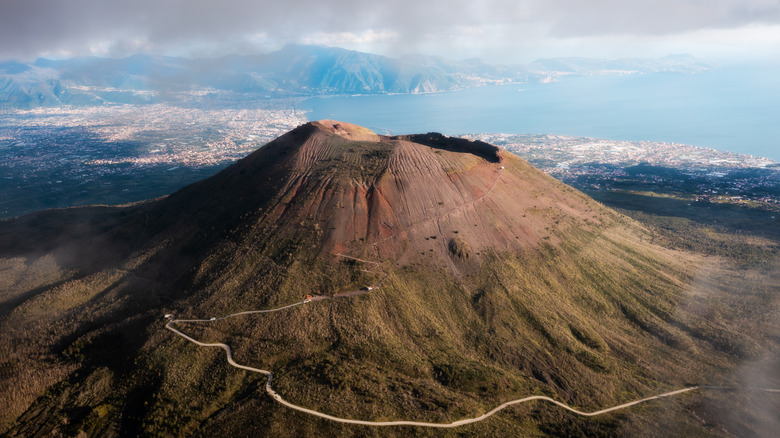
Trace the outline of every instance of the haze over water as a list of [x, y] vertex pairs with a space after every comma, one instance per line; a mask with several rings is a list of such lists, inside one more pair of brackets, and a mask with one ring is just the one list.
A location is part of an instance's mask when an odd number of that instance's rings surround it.
[[777, 65], [725, 67], [697, 74], [660, 74], [564, 78], [549, 84], [535, 83], [480, 87], [456, 92], [416, 95], [347, 96], [319, 97], [306, 100], [302, 105], [311, 120], [330, 118], [358, 124], [385, 133], [397, 134], [436, 131], [451, 135], [488, 132], [571, 135], [620, 140], [641, 140], [680, 143], [770, 158], [780, 161], [780, 71]]

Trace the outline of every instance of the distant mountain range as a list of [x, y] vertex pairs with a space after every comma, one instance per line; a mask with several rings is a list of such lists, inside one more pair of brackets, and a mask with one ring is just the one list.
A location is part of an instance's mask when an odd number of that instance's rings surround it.
[[289, 45], [277, 51], [264, 55], [230, 55], [218, 58], [201, 59], [140, 55], [120, 59], [91, 57], [55, 60], [41, 58], [31, 63], [12, 61], [0, 62], [0, 107], [27, 108], [66, 105], [96, 105], [126, 103], [140, 104], [174, 100], [187, 101], [209, 97], [235, 99], [343, 94], [423, 93], [448, 91], [490, 84], [548, 81], [564, 76], [580, 75], [631, 74], [664, 72], [693, 73], [711, 69], [709, 65], [689, 55], [675, 55], [654, 59], [605, 60], [581, 58], [540, 59], [528, 65], [491, 65], [475, 59], [455, 61], [433, 56], [413, 55], [395, 58], [337, 48], [301, 45]]

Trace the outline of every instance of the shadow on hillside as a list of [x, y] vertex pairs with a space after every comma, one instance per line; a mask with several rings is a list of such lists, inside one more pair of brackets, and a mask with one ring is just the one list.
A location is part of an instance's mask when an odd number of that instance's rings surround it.
[[454, 137], [448, 137], [438, 133], [430, 133], [426, 134], [406, 135], [391, 138], [393, 139], [406, 140], [434, 148], [453, 152], [468, 153], [478, 156], [492, 163], [496, 163], [500, 162], [500, 158], [498, 154], [499, 148], [490, 144], [479, 141], [472, 141], [465, 139]]
[[727, 203], [716, 203], [705, 201], [693, 201], [671, 198], [648, 196], [632, 193], [599, 191], [586, 193], [609, 207], [660, 216], [686, 219], [701, 225], [725, 231], [757, 235], [780, 242], [780, 216], [776, 213], [765, 209]]

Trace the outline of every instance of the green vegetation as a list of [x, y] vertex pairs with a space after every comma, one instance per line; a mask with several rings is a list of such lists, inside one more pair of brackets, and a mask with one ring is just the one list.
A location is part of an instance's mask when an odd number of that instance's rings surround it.
[[772, 204], [759, 203], [695, 201], [690, 197], [682, 195], [657, 194], [652, 192], [599, 191], [587, 193], [596, 199], [641, 222], [654, 231], [650, 239], [660, 244], [688, 251], [727, 258], [741, 266], [750, 266], [771, 263], [780, 256], [780, 209]]

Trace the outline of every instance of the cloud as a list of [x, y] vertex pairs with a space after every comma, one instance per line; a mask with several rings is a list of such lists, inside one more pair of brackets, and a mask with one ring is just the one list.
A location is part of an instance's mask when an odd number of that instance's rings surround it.
[[312, 35], [304, 36], [300, 41], [305, 44], [315, 44], [331, 46], [379, 43], [382, 42], [391, 42], [396, 41], [401, 37], [397, 32], [390, 30], [380, 30], [369, 29], [356, 32], [318, 32]]
[[422, 49], [454, 53], [464, 44], [477, 50], [481, 47], [495, 51], [511, 51], [520, 37], [544, 45], [562, 39], [625, 36], [651, 39], [672, 35], [683, 35], [709, 29], [739, 29], [755, 25], [780, 26], [780, 0], [442, 0], [432, 1], [406, 0], [290, 0], [286, 1], [206, 0], [69, 0], [4, 0], [0, 10], [0, 58], [31, 58], [46, 54], [95, 54], [120, 56], [139, 51], [179, 55], [183, 51], [223, 53], [234, 51], [262, 51], [291, 42], [318, 43], [411, 52]]
[[567, 1], [565, 12], [559, 10], [553, 14], [555, 23], [553, 34], [569, 36], [630, 35], [664, 35], [685, 33], [702, 29], [719, 29], [740, 27], [754, 23], [780, 23], [780, 3], [776, 0], [750, 0], [742, 1], [720, 0], [664, 0], [642, 1], [597, 0], [592, 2]]

